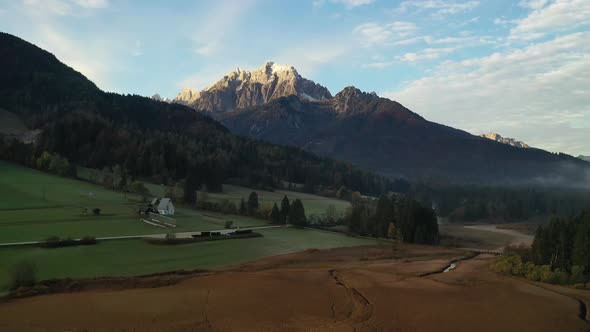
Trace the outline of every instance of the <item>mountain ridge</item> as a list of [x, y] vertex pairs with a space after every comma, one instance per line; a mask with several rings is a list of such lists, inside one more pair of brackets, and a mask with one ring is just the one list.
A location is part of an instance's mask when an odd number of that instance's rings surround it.
[[230, 72], [221, 79], [201, 91], [197, 91], [187, 88], [181, 91], [174, 101], [186, 104], [197, 110], [207, 111], [212, 113], [229, 112], [242, 108], [259, 105], [284, 96], [296, 95], [305, 100], [318, 101], [333, 98], [328, 89], [312, 81], [302, 77], [292, 65], [281, 65], [268, 61], [261, 67], [251, 71], [238, 68]]
[[590, 168], [574, 157], [564, 154], [555, 154], [535, 148], [522, 149], [474, 135], [464, 131], [429, 121], [394, 101], [361, 91], [353, 87], [347, 87], [333, 98], [317, 102], [306, 101], [294, 96], [283, 97], [261, 105], [244, 108], [239, 111], [212, 115], [234, 133], [279, 144], [296, 146], [317, 154], [347, 161], [390, 177], [402, 177], [415, 181], [434, 183], [513, 184], [527, 184], [580, 186], [580, 178], [590, 178]]
[[517, 141], [516, 139], [508, 137], [504, 137], [499, 134], [492, 132], [488, 132], [490, 133], [478, 135], [481, 137], [485, 138], [505, 144], [516, 147], [521, 148], [530, 148], [530, 146], [525, 143], [521, 141]]

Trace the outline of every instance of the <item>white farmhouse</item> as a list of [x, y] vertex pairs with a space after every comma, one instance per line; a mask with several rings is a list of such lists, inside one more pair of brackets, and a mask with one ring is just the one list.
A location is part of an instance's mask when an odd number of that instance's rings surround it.
[[162, 215], [173, 215], [175, 212], [175, 208], [170, 198], [154, 198], [150, 204], [153, 209], [157, 210], [158, 213]]

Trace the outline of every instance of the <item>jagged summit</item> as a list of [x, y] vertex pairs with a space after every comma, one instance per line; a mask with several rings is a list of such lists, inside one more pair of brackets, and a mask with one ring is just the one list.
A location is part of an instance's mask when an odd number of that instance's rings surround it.
[[203, 110], [211, 112], [230, 112], [239, 109], [263, 104], [271, 100], [286, 96], [294, 95], [304, 100], [319, 101], [332, 98], [330, 92], [324, 87], [310, 80], [303, 78], [293, 66], [277, 64], [271, 61], [267, 61], [260, 68], [251, 71], [237, 68], [226, 75], [220, 80], [200, 92], [185, 88], [173, 101], [185, 103], [198, 110]]
[[530, 146], [524, 143], [513, 138], [504, 137], [496, 133], [490, 132], [490, 133], [478, 135], [481, 137], [496, 141], [505, 144], [520, 148], [530, 148]]
[[199, 98], [200, 94], [201, 93], [197, 91], [190, 88], [185, 88], [171, 101], [173, 102], [181, 104], [188, 105], [194, 102]]
[[348, 86], [338, 93], [337, 93], [332, 102], [335, 110], [339, 112], [353, 112], [362, 109], [366, 108], [366, 105], [372, 101], [380, 99], [375, 92], [369, 93], [364, 92], [357, 88], [353, 86]]
[[170, 99], [166, 97], [163, 98], [157, 93], [152, 96], [151, 97], [152, 100], [160, 101], [168, 103], [170, 102]]

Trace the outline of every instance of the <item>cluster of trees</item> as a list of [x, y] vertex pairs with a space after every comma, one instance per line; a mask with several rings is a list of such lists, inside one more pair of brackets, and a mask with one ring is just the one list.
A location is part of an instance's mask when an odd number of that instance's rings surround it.
[[428, 206], [433, 206], [439, 216], [447, 217], [452, 221], [473, 221], [485, 219], [522, 220], [537, 216], [565, 216], [575, 214], [586, 208], [590, 207], [590, 191], [541, 187], [502, 187], [468, 186], [438, 187], [429, 187], [422, 185], [414, 185], [410, 190], [409, 196]]
[[531, 248], [508, 248], [506, 257], [496, 263], [496, 270], [526, 277], [530, 279], [562, 284], [569, 283], [585, 283], [590, 281], [590, 211], [585, 211], [575, 216], [566, 218], [556, 218], [546, 225], [538, 228]]
[[402, 241], [410, 243], [431, 244], [437, 244], [439, 239], [439, 231], [436, 216], [434, 212], [431, 208], [425, 207], [415, 200], [404, 197], [392, 195], [391, 196], [383, 195], [378, 200], [362, 197], [358, 194], [352, 201], [352, 208], [346, 218], [351, 232], [365, 236], [382, 237], [395, 237]]

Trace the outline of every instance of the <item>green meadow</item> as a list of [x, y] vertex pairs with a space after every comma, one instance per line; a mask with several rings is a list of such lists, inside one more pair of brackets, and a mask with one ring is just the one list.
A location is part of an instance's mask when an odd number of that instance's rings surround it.
[[[172, 246], [151, 245], [141, 239], [102, 240], [97, 245], [47, 249], [32, 245], [0, 247], [0, 292], [7, 289], [12, 271], [18, 263], [25, 261], [34, 263], [39, 280], [55, 278], [87, 278], [105, 276], [130, 276], [184, 269], [205, 269], [240, 263], [268, 256], [299, 251], [312, 248], [327, 248], [374, 244], [374, 241], [318, 231], [281, 228], [259, 230], [265, 237], [227, 241], [218, 241]], [[0, 162], [0, 243], [36, 241], [52, 236], [79, 238], [85, 236], [103, 237], [165, 233], [167, 230], [141, 222], [137, 214], [140, 198], [134, 195], [107, 190], [100, 186], [87, 182], [59, 177], [8, 163]], [[243, 216], [229, 215], [178, 207], [175, 216], [177, 223], [176, 232], [223, 229], [227, 220], [240, 227], [268, 225], [266, 221]], [[285, 194], [292, 200], [298, 198], [302, 200], [308, 215], [325, 213], [328, 206], [333, 205], [340, 214], [349, 206], [348, 202], [306, 194], [284, 191], [257, 191], [260, 195], [262, 204], [279, 203]], [[247, 199], [251, 189], [233, 186], [224, 186], [224, 193], [207, 194], [209, 201], [230, 200], [238, 204], [242, 198]], [[147, 186], [154, 195], [162, 195], [166, 188], [148, 182]], [[94, 208], [102, 209], [98, 217], [91, 213]], [[82, 212], [86, 207], [88, 214]]]
[[[166, 230], [141, 222], [137, 214], [140, 198], [133, 195], [111, 191], [90, 183], [71, 179], [63, 178], [7, 163], [0, 162], [0, 243], [42, 240], [50, 236], [54, 236], [79, 238], [85, 236], [105, 237], [112, 236], [141, 235], [167, 232]], [[265, 225], [265, 221], [242, 216], [224, 215], [178, 207], [176, 216], [177, 222], [177, 231], [212, 230], [224, 228], [225, 220], [232, 220], [235, 226], [243, 227]], [[93, 216], [92, 211], [95, 207], [101, 210], [100, 216]], [[88, 214], [82, 214], [85, 207]]]
[[0, 248], [0, 291], [6, 290], [9, 286], [11, 274], [16, 264], [23, 261], [32, 262], [36, 267], [38, 280], [58, 278], [88, 278], [106, 276], [132, 276], [184, 269], [205, 269], [241, 263], [269, 256], [300, 251], [312, 248], [321, 249], [375, 244], [375, 240], [371, 240], [312, 230], [302, 230], [289, 228], [259, 230], [264, 236], [260, 238], [208, 242], [170, 246], [151, 245], [141, 239], [133, 239], [101, 241], [96, 245], [47, 249], [31, 246]]
[[330, 205], [334, 206], [337, 213], [344, 214], [346, 210], [351, 204], [347, 201], [298, 192], [286, 191], [282, 190], [270, 191], [254, 190], [242, 187], [229, 185], [223, 185], [223, 193], [207, 193], [208, 201], [220, 201], [224, 199], [230, 200], [239, 206], [242, 197], [246, 202], [251, 191], [256, 191], [259, 196], [259, 203], [262, 205], [268, 204], [271, 208], [275, 202], [280, 207], [281, 201], [285, 195], [292, 201], [296, 199], [300, 199], [304, 205], [305, 211], [307, 216], [316, 215], [324, 215], [327, 209]]

